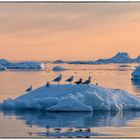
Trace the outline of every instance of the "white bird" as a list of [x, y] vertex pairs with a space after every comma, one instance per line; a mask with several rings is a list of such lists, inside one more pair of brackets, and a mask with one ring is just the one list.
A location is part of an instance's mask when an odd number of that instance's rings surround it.
[[26, 92], [28, 92], [32, 90], [32, 86], [30, 84], [30, 87], [26, 89]]
[[62, 78], [62, 74], [61, 74], [52, 81], [54, 82], [58, 82], [59, 85], [59, 81], [60, 82]]
[[71, 84], [71, 83], [73, 80], [74, 76], [72, 76], [65, 81], [68, 82]]

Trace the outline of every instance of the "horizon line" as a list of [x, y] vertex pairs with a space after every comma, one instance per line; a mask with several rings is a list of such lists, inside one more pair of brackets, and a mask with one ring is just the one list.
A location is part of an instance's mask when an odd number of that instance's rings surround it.
[[[115, 56], [119, 53], [127, 53], [129, 57], [129, 53], [122, 51], [120, 51], [116, 53], [110, 57], [107, 58], [103, 57], [105, 58], [98, 58], [94, 60], [90, 59], [83, 60], [77, 59], [72, 60], [68, 60], [60, 58], [52, 59], [12, 59], [4, 58], [0, 58], [1, 59], [5, 59], [11, 61], [50, 61], [51, 62], [59, 60], [66, 61], [96, 61], [100, 59], [109, 59]], [[139, 54], [138, 56], [132, 57], [130, 56], [131, 59], [135, 59], [140, 56]]]

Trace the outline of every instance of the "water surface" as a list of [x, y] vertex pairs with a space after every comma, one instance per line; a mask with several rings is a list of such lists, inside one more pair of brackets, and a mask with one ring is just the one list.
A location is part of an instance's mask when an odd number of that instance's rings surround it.
[[[140, 111], [111, 112], [101, 111], [89, 113], [83, 113], [85, 112], [77, 113], [51, 113], [39, 111], [30, 111], [32, 110], [25, 111], [16, 111], [6, 110], [0, 112], [0, 137], [45, 137], [52, 138], [57, 137], [59, 138], [78, 137], [76, 138], [85, 137], [140, 137]], [[68, 70], [60, 72], [56, 72], [52, 71], [52, 68], [57, 64], [47, 64], [47, 71], [10, 71], [0, 72], [0, 101], [9, 98], [14, 98], [18, 96], [23, 95], [26, 88], [31, 85], [36, 88], [42, 85], [46, 84], [47, 80], [51, 82], [59, 73], [62, 73], [63, 77], [62, 84], [65, 83], [65, 79], [72, 75], [76, 76], [75, 77], [75, 81], [82, 77], [85, 81], [89, 76], [93, 76], [93, 83], [97, 83], [101, 86], [113, 88], [118, 89], [118, 88], [126, 90], [139, 98], [140, 94], [140, 81], [131, 81], [131, 74], [132, 72], [138, 64], [128, 64], [128, 67], [121, 67], [117, 64], [99, 65], [74, 65], [62, 64], [62, 66], [68, 69]], [[88, 128], [90, 128], [90, 133], [84, 131]], [[61, 128], [61, 130], [54, 130], [57, 128]]]

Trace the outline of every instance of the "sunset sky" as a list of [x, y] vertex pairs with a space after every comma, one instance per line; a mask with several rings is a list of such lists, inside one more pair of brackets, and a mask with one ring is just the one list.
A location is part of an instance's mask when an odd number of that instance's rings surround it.
[[129, 53], [131, 57], [137, 57], [140, 53], [140, 3], [0, 3], [0, 58], [6, 58], [12, 60], [53, 60], [57, 59], [74, 60], [94, 60], [100, 58], [110, 57], [119, 51], [123, 51]]

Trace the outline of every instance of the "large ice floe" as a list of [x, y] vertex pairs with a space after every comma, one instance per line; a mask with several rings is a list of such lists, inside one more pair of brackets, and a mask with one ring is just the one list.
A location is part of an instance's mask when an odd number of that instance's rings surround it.
[[49, 87], [43, 86], [36, 89], [16, 98], [17, 99], [7, 99], [0, 103], [0, 108], [3, 109], [35, 109], [39, 110], [43, 109], [49, 111], [68, 111], [66, 112], [73, 111], [84, 111], [105, 110], [133, 110], [140, 109], [140, 99], [134, 96], [123, 90], [117, 89], [111, 89], [98, 86], [92, 84], [90, 85], [81, 85], [65, 84], [63, 85], [50, 85]]

